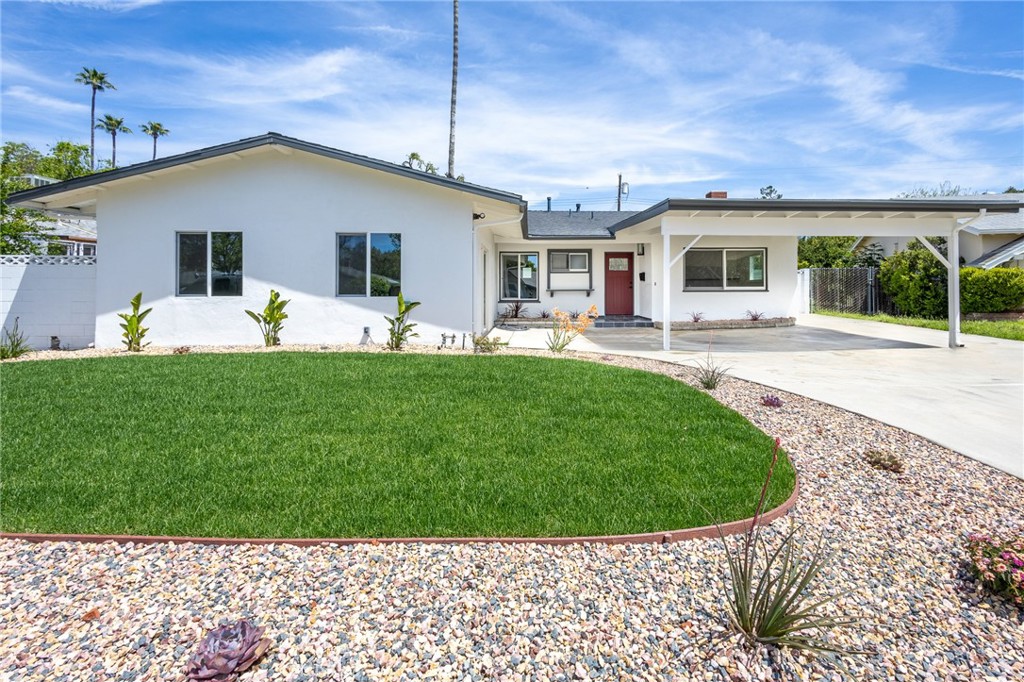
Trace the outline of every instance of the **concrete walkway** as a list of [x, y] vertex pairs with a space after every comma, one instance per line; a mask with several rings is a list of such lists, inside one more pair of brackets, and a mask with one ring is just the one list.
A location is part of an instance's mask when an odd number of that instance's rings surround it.
[[[827, 316], [801, 315], [795, 328], [672, 332], [672, 351], [661, 351], [661, 331], [648, 329], [591, 329], [569, 347], [575, 350], [641, 356], [690, 365], [706, 356], [710, 340], [715, 361], [730, 367], [730, 375], [825, 402], [906, 430], [1024, 479], [1024, 343], [962, 334], [963, 348], [949, 350], [947, 332]], [[498, 329], [492, 332], [518, 347], [545, 348], [546, 329], [511, 331]]]

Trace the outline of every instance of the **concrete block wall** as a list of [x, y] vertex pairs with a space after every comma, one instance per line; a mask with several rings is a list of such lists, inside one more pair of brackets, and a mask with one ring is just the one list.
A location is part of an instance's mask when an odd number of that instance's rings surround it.
[[95, 341], [96, 307], [96, 257], [40, 256], [0, 256], [0, 322], [6, 330], [12, 330], [17, 317], [20, 331], [32, 347], [38, 349], [50, 348], [52, 335], [59, 337], [61, 347], [76, 349], [86, 347]]

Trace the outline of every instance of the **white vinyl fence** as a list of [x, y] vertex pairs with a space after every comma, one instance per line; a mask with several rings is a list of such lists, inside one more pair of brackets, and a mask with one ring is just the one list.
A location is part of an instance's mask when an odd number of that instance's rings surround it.
[[85, 348], [95, 340], [96, 286], [96, 256], [56, 256], [0, 255], [0, 320], [5, 330], [12, 331], [17, 318], [19, 330], [34, 349], [46, 349], [55, 344], [72, 349]]

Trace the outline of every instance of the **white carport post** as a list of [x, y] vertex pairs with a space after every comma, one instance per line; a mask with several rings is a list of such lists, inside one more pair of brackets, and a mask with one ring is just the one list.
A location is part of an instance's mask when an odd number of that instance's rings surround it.
[[671, 293], [670, 272], [672, 267], [701, 239], [703, 235], [698, 235], [678, 254], [674, 257], [671, 256], [670, 245], [671, 235], [663, 232], [663, 270], [662, 311], [663, 333], [663, 350], [667, 351], [671, 350], [670, 346], [671, 318]]

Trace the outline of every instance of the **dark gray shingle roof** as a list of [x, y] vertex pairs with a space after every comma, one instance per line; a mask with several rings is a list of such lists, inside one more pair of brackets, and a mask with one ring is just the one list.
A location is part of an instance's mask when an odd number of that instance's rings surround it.
[[635, 215], [636, 211], [561, 211], [528, 211], [528, 237], [538, 239], [613, 239], [610, 227], [625, 219]]

